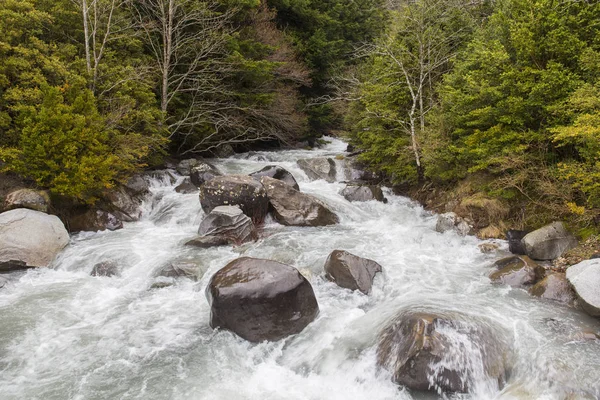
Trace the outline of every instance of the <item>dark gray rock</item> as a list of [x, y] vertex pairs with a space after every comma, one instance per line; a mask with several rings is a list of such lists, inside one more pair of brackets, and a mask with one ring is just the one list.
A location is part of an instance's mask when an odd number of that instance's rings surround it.
[[275, 341], [300, 332], [318, 316], [319, 307], [310, 283], [293, 267], [275, 261], [242, 257], [231, 262], [212, 276], [206, 290], [206, 295], [211, 308], [210, 327], [230, 330], [250, 342]]
[[124, 186], [132, 195], [146, 195], [149, 191], [149, 185], [144, 176], [140, 174], [136, 174], [127, 181]]
[[215, 167], [210, 164], [203, 161], [199, 161], [198, 164], [191, 168], [190, 177], [191, 183], [198, 187], [202, 186], [205, 182], [209, 181], [218, 176], [221, 176], [221, 174]]
[[185, 177], [181, 184], [178, 185], [174, 190], [178, 193], [185, 194], [189, 194], [198, 193], [198, 187], [192, 183], [189, 177]]
[[566, 278], [572, 286], [576, 294], [583, 309], [589, 314], [596, 317], [600, 317], [600, 259], [595, 259], [591, 260], [586, 260], [568, 268], [566, 272]]
[[382, 271], [381, 265], [372, 260], [356, 256], [346, 251], [338, 250], [334, 250], [329, 256], [325, 264], [324, 269], [326, 273], [326, 278], [335, 283], [341, 287], [353, 290], [358, 290], [367, 295], [371, 290], [373, 281], [376, 274]]
[[[430, 312], [418, 310], [414, 311], [407, 310], [401, 313], [381, 334], [377, 350], [378, 363], [391, 371], [395, 382], [412, 390], [442, 392], [468, 392], [475, 382], [485, 376], [498, 381], [499, 388], [503, 385], [507, 377], [507, 345], [496, 338], [496, 329], [491, 329], [487, 321], [478, 321], [468, 316], [455, 313]], [[474, 358], [474, 353], [480, 356]]]
[[122, 221], [128, 222], [137, 221], [142, 216], [141, 206], [143, 199], [143, 197], [131, 194], [125, 187], [119, 187], [107, 193], [106, 198], [108, 201], [108, 207], [110, 212]]
[[567, 279], [565, 274], [561, 273], [552, 273], [547, 276], [529, 289], [529, 293], [534, 296], [544, 299], [552, 300], [569, 304], [572, 304], [575, 300], [576, 296]]
[[600, 253], [596, 253], [594, 254], [589, 258], [592, 259], [600, 259]]
[[256, 240], [257, 236], [254, 224], [250, 218], [244, 214], [238, 206], [220, 206], [214, 208], [205, 218], [201, 223], [199, 227], [198, 234], [202, 236], [212, 236], [226, 239], [228, 243], [239, 245], [251, 241]]
[[185, 243], [186, 246], [190, 246], [199, 248], [204, 249], [228, 245], [230, 244], [228, 239], [224, 237], [210, 236], [200, 236]]
[[112, 231], [124, 228], [123, 227], [123, 223], [118, 217], [104, 210], [90, 209], [90, 210], [70, 216], [67, 221], [67, 226], [70, 232], [91, 231], [101, 231], [108, 230]]
[[335, 182], [336, 178], [336, 165], [334, 160], [330, 158], [320, 157], [321, 158], [302, 159], [297, 161], [297, 165], [305, 172], [309, 179], [314, 180], [323, 179], [329, 182]]
[[375, 185], [356, 185], [352, 184], [345, 187], [340, 193], [345, 199], [352, 202], [356, 201], [361, 202], [375, 200], [386, 203], [387, 202], [380, 187]]
[[250, 176], [259, 181], [261, 177], [266, 176], [270, 177], [274, 179], [280, 180], [294, 188], [295, 190], [300, 191], [299, 185], [292, 174], [285, 169], [279, 166], [273, 165], [269, 165], [258, 171], [251, 173]]
[[268, 199], [272, 207], [274, 216], [277, 221], [283, 225], [300, 226], [323, 226], [336, 224], [338, 221], [338, 216], [328, 208], [321, 201], [314, 197], [297, 191], [290, 186], [278, 180], [264, 176], [261, 181], [267, 193]]
[[577, 240], [572, 234], [567, 231], [562, 222], [555, 222], [527, 234], [522, 240], [527, 255], [533, 259], [538, 260], [552, 260], [558, 258], [565, 252], [577, 246]]
[[266, 192], [261, 183], [246, 175], [230, 175], [228, 176], [219, 176], [205, 183], [200, 189], [200, 200], [202, 208], [207, 214], [216, 207], [223, 206], [238, 205], [244, 213], [251, 218], [253, 222], [257, 225], [261, 224], [264, 220], [268, 211], [269, 202]]
[[24, 208], [47, 213], [50, 205], [50, 199], [48, 193], [44, 191], [40, 191], [32, 189], [19, 189], [8, 194], [5, 199], [4, 204], [4, 210], [10, 210], [18, 208]]
[[204, 272], [197, 263], [191, 262], [189, 261], [177, 260], [171, 262], [159, 269], [156, 274], [157, 277], [174, 278], [187, 278], [196, 281], [201, 278]]
[[177, 172], [181, 175], [185, 176], [189, 176], [191, 172], [193, 167], [197, 166], [200, 162], [199, 160], [194, 158], [189, 158], [191, 159], [186, 159], [179, 162], [176, 167]]
[[505, 235], [507, 240], [509, 244], [509, 251], [514, 254], [522, 255], [526, 255], [524, 244], [523, 246], [522, 239], [530, 232], [527, 230], [508, 230]]
[[119, 276], [120, 272], [119, 267], [117, 263], [113, 261], [105, 261], [95, 264], [91, 272], [91, 276], [102, 276], [106, 277]]
[[514, 287], [521, 287], [533, 284], [544, 277], [545, 272], [544, 268], [539, 265], [527, 256], [511, 256], [496, 262], [495, 264], [498, 269], [489, 275], [493, 283], [505, 284]]

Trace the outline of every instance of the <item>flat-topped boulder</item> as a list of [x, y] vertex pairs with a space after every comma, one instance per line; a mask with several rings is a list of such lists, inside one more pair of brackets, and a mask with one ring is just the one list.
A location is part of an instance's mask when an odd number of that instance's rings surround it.
[[231, 206], [236, 205], [257, 225], [262, 223], [268, 212], [269, 202], [266, 192], [262, 184], [251, 177], [246, 175], [228, 175], [216, 177], [209, 181], [204, 183], [200, 188], [200, 200], [203, 211], [208, 214], [216, 207], [221, 206]]
[[332, 158], [320, 157], [319, 158], [301, 159], [297, 161], [297, 165], [305, 172], [309, 179], [314, 180], [323, 179], [330, 183], [335, 182], [337, 174], [335, 161]]
[[372, 260], [356, 256], [346, 251], [340, 250], [334, 250], [328, 257], [325, 263], [324, 269], [326, 273], [326, 278], [344, 288], [352, 290], [358, 290], [367, 295], [371, 290], [373, 281], [376, 274], [382, 271], [381, 265]]
[[581, 307], [589, 314], [596, 317], [600, 317], [600, 259], [591, 259], [579, 263], [568, 268], [566, 272], [566, 278], [572, 286], [579, 300]]
[[206, 295], [211, 308], [210, 327], [226, 329], [251, 342], [276, 341], [300, 332], [318, 316], [319, 307], [311, 285], [296, 268], [275, 261], [243, 257], [232, 261], [212, 276], [206, 289]]
[[63, 224], [58, 217], [33, 210], [21, 208], [5, 212], [0, 214], [0, 263], [7, 263], [18, 262], [27, 267], [47, 267], [64, 247], [69, 243], [69, 235]]
[[251, 173], [250, 176], [259, 181], [261, 177], [266, 176], [279, 180], [289, 185], [295, 189], [295, 190], [300, 191], [299, 185], [293, 175], [288, 171], [282, 167], [274, 165], [269, 165], [258, 171]]
[[278, 222], [284, 225], [295, 226], [323, 226], [336, 224], [339, 221], [337, 215], [332, 211], [321, 201], [313, 196], [298, 191], [281, 181], [266, 176], [262, 176], [261, 181], [267, 193], [268, 199], [273, 211], [273, 215]]

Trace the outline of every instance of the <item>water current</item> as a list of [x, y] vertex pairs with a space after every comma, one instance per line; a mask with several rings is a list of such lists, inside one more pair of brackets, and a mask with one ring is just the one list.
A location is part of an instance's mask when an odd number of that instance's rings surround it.
[[[194, 237], [203, 215], [197, 194], [179, 194], [170, 178], [151, 180], [151, 194], [144, 203], [142, 219], [114, 232], [82, 233], [72, 236], [69, 246], [59, 255], [52, 268], [31, 270], [15, 274], [0, 292], [0, 400], [108, 399], [295, 400], [331, 400], [436, 399], [436, 394], [413, 393], [393, 383], [389, 372], [376, 366], [376, 349], [379, 333], [399, 311], [414, 308], [460, 312], [469, 316], [493, 321], [502, 340], [510, 344], [511, 375], [504, 389], [482, 377], [473, 385], [469, 394], [449, 397], [470, 399], [600, 399], [600, 341], [581, 339], [583, 330], [600, 331], [599, 322], [563, 305], [532, 298], [524, 290], [492, 285], [488, 277], [493, 261], [506, 254], [507, 244], [501, 240], [499, 253], [484, 254], [478, 249], [479, 239], [434, 231], [436, 216], [410, 200], [385, 191], [389, 202], [350, 203], [337, 193], [345, 186], [342, 182], [310, 181], [296, 164], [297, 159], [344, 154], [345, 143], [333, 138], [323, 149], [249, 153], [212, 161], [224, 173], [249, 173], [275, 163], [294, 173], [302, 191], [319, 197], [339, 215], [341, 223], [326, 228], [285, 227], [268, 218], [258, 241], [237, 247], [222, 247], [205, 250], [186, 247], [182, 244]], [[209, 308], [204, 292], [210, 276], [230, 261], [241, 256], [272, 259], [297, 267], [311, 282], [321, 309], [318, 318], [299, 334], [280, 341], [251, 344], [226, 331], [215, 331], [209, 327]], [[323, 265], [327, 255], [336, 248], [378, 261], [385, 271], [377, 276], [369, 296], [343, 289], [324, 279]], [[176, 259], [196, 263], [205, 274], [197, 282], [180, 278], [173, 286], [151, 290], [157, 269]], [[96, 263], [108, 260], [117, 261], [123, 270], [120, 277], [92, 277], [89, 273]], [[460, 363], [477, 362], [476, 351]]]

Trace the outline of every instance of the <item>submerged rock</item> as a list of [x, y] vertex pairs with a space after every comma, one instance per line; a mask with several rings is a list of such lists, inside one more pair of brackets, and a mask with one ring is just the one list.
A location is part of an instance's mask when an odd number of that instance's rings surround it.
[[562, 222], [555, 222], [529, 233], [523, 237], [522, 241], [526, 254], [533, 259], [540, 260], [552, 260], [558, 258], [565, 252], [577, 246], [577, 240], [572, 234], [567, 231]]
[[495, 263], [498, 270], [490, 274], [490, 279], [495, 283], [505, 284], [514, 287], [520, 287], [533, 284], [543, 277], [545, 273], [544, 268], [539, 265], [529, 257], [525, 256], [512, 256], [500, 260]]
[[377, 350], [378, 364], [391, 370], [395, 382], [413, 390], [443, 392], [468, 392], [475, 382], [482, 379], [489, 379], [498, 383], [499, 388], [506, 380], [507, 375], [506, 356], [506, 346], [496, 338], [496, 333], [487, 324], [472, 320], [467, 316], [456, 313], [449, 313], [414, 311], [409, 310], [401, 313], [381, 334]]
[[19, 189], [8, 194], [4, 202], [4, 209], [9, 210], [19, 208], [25, 208], [46, 213], [47, 213], [50, 205], [50, 200], [48, 192], [31, 189]]
[[367, 295], [371, 290], [373, 281], [376, 274], [382, 271], [381, 265], [372, 260], [356, 256], [346, 251], [340, 250], [334, 250], [329, 256], [325, 264], [324, 269], [326, 273], [326, 278], [340, 286], [352, 290], [358, 290]]
[[279, 166], [273, 165], [269, 165], [258, 171], [251, 173], [250, 176], [259, 181], [261, 177], [266, 176], [279, 180], [289, 185], [295, 189], [295, 190], [300, 191], [299, 185], [294, 177], [290, 172], [283, 168]]
[[310, 283], [293, 267], [274, 261], [244, 257], [232, 261], [212, 276], [206, 290], [206, 295], [211, 308], [210, 325], [214, 328], [228, 329], [250, 342], [275, 341], [300, 332], [315, 319], [319, 311], [319, 307]]
[[566, 277], [576, 293], [580, 304], [585, 311], [589, 314], [596, 317], [600, 317], [600, 259], [593, 259], [584, 261], [568, 268], [566, 272]]
[[437, 221], [435, 231], [442, 233], [452, 230], [462, 236], [466, 236], [470, 231], [471, 227], [464, 219], [453, 212], [443, 214], [439, 215]]
[[119, 267], [117, 263], [113, 261], [105, 261], [95, 264], [91, 272], [91, 276], [102, 276], [106, 277], [119, 276], [120, 274]]
[[544, 299], [552, 300], [570, 304], [574, 302], [576, 296], [567, 279], [565, 274], [561, 273], [554, 273], [550, 274], [530, 288], [529, 293], [534, 296]]
[[70, 232], [91, 231], [101, 231], [108, 230], [112, 231], [124, 228], [123, 227], [123, 223], [118, 217], [113, 214], [103, 210], [91, 209], [68, 218], [67, 225]]
[[331, 183], [335, 182], [336, 178], [336, 165], [334, 160], [330, 158], [320, 157], [321, 158], [301, 159], [297, 161], [297, 165], [305, 172], [309, 179], [314, 180], [323, 179]]
[[9, 211], [0, 214], [0, 263], [20, 262], [29, 267], [47, 267], [64, 247], [69, 243], [69, 235], [63, 224], [58, 217], [37, 211], [22, 208]]
[[200, 200], [202, 208], [207, 214], [216, 207], [225, 205], [226, 206], [238, 205], [244, 213], [257, 225], [262, 223], [268, 211], [269, 202], [266, 192], [261, 183], [246, 175], [230, 175], [228, 176], [219, 176], [205, 183], [200, 189]]
[[157, 271], [156, 275], [157, 277], [174, 278], [187, 278], [196, 281], [201, 278], [204, 272], [197, 263], [192, 262], [188, 261], [178, 260], [180, 261], [173, 261], [164, 266]]
[[364, 185], [350, 184], [345, 187], [340, 193], [346, 200], [353, 202], [355, 201], [360, 202], [375, 200], [382, 202], [387, 203], [387, 199], [385, 199], [381, 187], [374, 185]]
[[241, 209], [237, 206], [220, 206], [213, 209], [200, 224], [198, 232], [200, 236], [208, 236], [226, 239], [228, 243], [239, 245], [251, 241], [256, 240], [257, 234], [253, 223], [251, 219], [243, 213]]
[[298, 226], [323, 226], [336, 224], [339, 221], [337, 215], [318, 199], [312, 196], [297, 191], [290, 186], [278, 180], [265, 176], [260, 179], [267, 193], [268, 199], [272, 207], [274, 216], [277, 221], [283, 225]]

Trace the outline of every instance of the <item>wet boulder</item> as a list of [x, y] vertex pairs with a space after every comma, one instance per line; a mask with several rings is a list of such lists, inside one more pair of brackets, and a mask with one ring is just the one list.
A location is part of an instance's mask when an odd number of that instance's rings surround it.
[[47, 267], [64, 247], [69, 243], [69, 235], [63, 224], [58, 217], [37, 211], [22, 208], [0, 213], [0, 263], [20, 262], [29, 267]]
[[356, 256], [346, 251], [340, 250], [334, 250], [329, 256], [325, 263], [324, 269], [326, 273], [326, 278], [340, 286], [352, 290], [358, 290], [367, 295], [371, 290], [373, 281], [376, 274], [382, 271], [381, 265], [372, 260]]
[[438, 218], [435, 229], [438, 232], [443, 233], [447, 231], [454, 231], [460, 235], [465, 236], [471, 231], [471, 227], [466, 220], [459, 216], [453, 212], [443, 214], [439, 215]]
[[544, 299], [552, 300], [565, 303], [572, 304], [575, 299], [575, 293], [571, 287], [564, 273], [553, 273], [548, 275], [529, 289], [529, 293], [534, 296]]
[[281, 181], [265, 176], [261, 178], [261, 182], [267, 192], [268, 200], [273, 210], [273, 214], [276, 220], [283, 225], [296, 226], [323, 226], [336, 224], [339, 221], [337, 215], [318, 199], [310, 195], [299, 192]]
[[230, 244], [229, 240], [225, 237], [213, 236], [199, 236], [195, 238], [186, 242], [185, 245], [195, 247], [202, 249], [206, 249], [214, 247], [225, 246]]
[[497, 330], [490, 327], [489, 323], [456, 313], [446, 313], [434, 311], [414, 311], [408, 310], [399, 314], [381, 334], [377, 350], [377, 363], [391, 371], [395, 382], [412, 390], [442, 392], [468, 392], [476, 380], [484, 378], [497, 383], [500, 388], [506, 380], [507, 370], [506, 362], [507, 346], [496, 337]]
[[507, 240], [509, 244], [509, 251], [514, 254], [525, 255], [526, 251], [523, 242], [522, 244], [522, 239], [530, 232], [526, 230], [508, 230], [505, 235]]
[[90, 274], [92, 276], [99, 276], [108, 277], [119, 276], [120, 272], [119, 267], [117, 263], [113, 261], [104, 261], [94, 265]]
[[149, 185], [148, 181], [144, 177], [144, 176], [140, 174], [136, 174], [131, 177], [124, 185], [125, 189], [131, 194], [141, 196], [146, 195], [149, 191]]
[[581, 262], [568, 268], [566, 272], [566, 278], [572, 286], [576, 294], [582, 308], [589, 314], [596, 317], [600, 317], [600, 259], [593, 259]]
[[198, 187], [202, 186], [205, 182], [209, 181], [214, 178], [222, 175], [215, 167], [210, 164], [203, 161], [199, 161], [198, 164], [191, 168], [190, 173], [190, 179], [191, 183]]
[[102, 231], [107, 230], [114, 231], [123, 228], [123, 223], [118, 217], [113, 214], [103, 210], [91, 209], [71, 216], [67, 219], [67, 226], [70, 232], [91, 231]]
[[202, 269], [197, 263], [189, 261], [179, 260], [175, 260], [165, 265], [156, 272], [156, 277], [175, 278], [187, 278], [196, 281], [201, 278], [204, 273]]
[[350, 184], [345, 187], [340, 193], [346, 200], [353, 202], [355, 201], [360, 202], [375, 200], [386, 203], [387, 199], [384, 197], [382, 189], [378, 186], [374, 185], [362, 185]]
[[20, 208], [24, 208], [47, 213], [50, 205], [50, 200], [48, 192], [31, 189], [19, 189], [8, 194], [5, 199], [4, 204], [4, 210], [8, 210]]
[[136, 221], [140, 219], [142, 215], [141, 207], [143, 200], [143, 196], [135, 195], [129, 192], [126, 188], [121, 186], [111, 191], [105, 196], [108, 201], [108, 207], [111, 213], [117, 217], [122, 221], [129, 222]]
[[192, 183], [189, 177], [185, 177], [181, 183], [176, 187], [175, 186], [175, 191], [178, 193], [185, 194], [189, 194], [198, 193], [198, 187]]
[[207, 214], [216, 207], [225, 205], [226, 206], [238, 205], [245, 214], [252, 219], [255, 224], [261, 224], [264, 220], [268, 211], [269, 201], [265, 190], [262, 184], [249, 176], [245, 175], [230, 175], [226, 176], [219, 176], [205, 183], [200, 189], [200, 200], [202, 208]]
[[199, 227], [198, 234], [206, 237], [211, 236], [226, 239], [228, 243], [239, 245], [256, 239], [257, 235], [254, 224], [250, 218], [242, 212], [238, 206], [220, 206], [215, 208], [204, 218]]
[[318, 158], [304, 159], [297, 160], [297, 165], [305, 172], [309, 179], [316, 180], [323, 179], [330, 183], [335, 182], [336, 178], [336, 165], [334, 159], [323, 157]]
[[283, 168], [279, 166], [273, 165], [269, 165], [258, 171], [251, 173], [250, 176], [259, 181], [261, 177], [266, 176], [279, 180], [289, 185], [295, 189], [295, 190], [300, 191], [299, 185], [294, 177], [290, 172]]
[[567, 231], [562, 222], [555, 222], [529, 233], [523, 237], [522, 241], [526, 254], [533, 259], [538, 260], [552, 260], [558, 258], [565, 252], [577, 246], [577, 240], [572, 234]]
[[275, 261], [243, 257], [232, 261], [212, 276], [206, 289], [206, 295], [211, 308], [210, 327], [230, 330], [250, 342], [275, 341], [300, 332], [318, 316], [319, 307], [311, 285], [296, 268]]
[[545, 272], [544, 268], [539, 265], [529, 257], [525, 256], [512, 256], [500, 260], [495, 263], [495, 266], [499, 269], [490, 274], [490, 278], [493, 283], [503, 284], [515, 287], [520, 287], [533, 284], [544, 277]]

